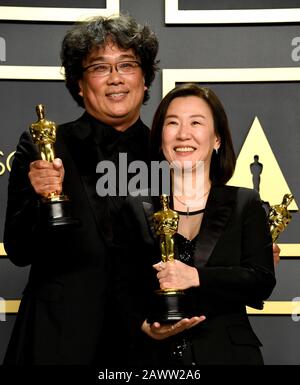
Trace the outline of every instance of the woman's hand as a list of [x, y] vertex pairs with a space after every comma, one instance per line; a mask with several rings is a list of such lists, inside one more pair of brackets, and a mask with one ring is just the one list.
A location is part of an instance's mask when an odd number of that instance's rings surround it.
[[164, 263], [160, 262], [154, 265], [153, 266], [156, 271], [158, 271], [157, 276], [160, 285], [160, 289], [169, 289], [174, 288], [182, 290], [192, 287], [200, 286], [200, 281], [198, 272], [196, 268], [188, 265], [178, 260], [170, 261]]
[[196, 317], [182, 319], [176, 323], [172, 324], [161, 324], [157, 322], [150, 324], [145, 320], [143, 323], [141, 328], [147, 335], [156, 340], [162, 340], [177, 334], [185, 330], [195, 326], [201, 322], [205, 321], [206, 316], [194, 316]]
[[280, 260], [280, 254], [281, 250], [277, 244], [275, 243], [273, 243], [273, 256], [274, 266], [275, 268], [278, 264]]

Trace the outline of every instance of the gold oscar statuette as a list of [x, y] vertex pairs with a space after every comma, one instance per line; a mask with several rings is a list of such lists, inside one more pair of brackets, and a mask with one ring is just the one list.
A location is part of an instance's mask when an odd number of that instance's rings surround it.
[[[55, 191], [49, 191], [48, 196], [42, 199], [40, 207], [41, 207], [41, 217], [44, 224], [51, 227], [64, 226], [70, 226], [78, 225], [79, 221], [70, 215], [70, 201], [67, 196], [62, 193], [60, 195]], [[52, 162], [55, 158], [54, 146], [56, 139], [57, 128], [55, 123], [45, 119], [45, 110], [44, 105], [40, 104], [36, 106], [36, 111], [38, 119], [37, 122], [31, 124], [29, 129], [34, 143], [37, 145], [42, 160]]]
[[[162, 323], [176, 322], [184, 318], [192, 316], [188, 310], [188, 305], [186, 297], [186, 293], [182, 290], [174, 288], [169, 289], [159, 290], [154, 291], [153, 300], [149, 316], [147, 318], [148, 322], [152, 323], [156, 321]], [[161, 195], [160, 198], [161, 209], [153, 214], [153, 223], [155, 232], [158, 236], [162, 262], [166, 262], [169, 261], [174, 262], [174, 236], [178, 229], [179, 216], [177, 212], [169, 208], [169, 196], [165, 195]]]
[[270, 206], [268, 215], [270, 230], [273, 242], [276, 242], [279, 236], [286, 228], [291, 221], [292, 217], [288, 209], [289, 204], [293, 201], [294, 197], [292, 194], [284, 194], [281, 204], [274, 205]]
[[160, 246], [161, 256], [162, 262], [174, 261], [174, 236], [178, 229], [179, 216], [177, 212], [169, 208], [169, 197], [166, 195], [160, 195], [161, 210], [153, 214], [153, 220], [155, 233], [159, 236], [160, 242]]

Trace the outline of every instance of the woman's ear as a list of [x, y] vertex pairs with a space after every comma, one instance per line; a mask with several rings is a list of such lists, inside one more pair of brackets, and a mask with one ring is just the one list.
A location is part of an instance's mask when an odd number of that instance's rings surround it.
[[221, 144], [221, 138], [218, 136], [216, 136], [215, 145], [214, 144], [214, 149], [217, 150], [220, 148]]

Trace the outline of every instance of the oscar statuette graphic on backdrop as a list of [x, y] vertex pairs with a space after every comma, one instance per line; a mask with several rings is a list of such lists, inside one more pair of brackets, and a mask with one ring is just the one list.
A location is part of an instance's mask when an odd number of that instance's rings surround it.
[[[41, 209], [41, 216], [42, 224], [51, 228], [77, 226], [79, 225], [79, 220], [72, 217], [71, 213], [70, 200], [63, 192], [60, 194], [55, 191], [53, 192], [49, 192], [47, 197], [42, 198], [40, 207]], [[45, 110], [44, 105], [40, 104], [36, 106], [36, 111], [38, 120], [30, 125], [30, 132], [34, 142], [37, 146], [42, 160], [51, 162], [55, 159], [54, 144], [56, 140], [56, 134], [57, 128], [55, 123], [45, 119]]]
[[289, 213], [288, 207], [295, 197], [291, 194], [285, 194], [282, 199], [282, 203], [270, 206], [268, 215], [270, 230], [272, 238], [273, 243], [275, 243], [280, 235], [286, 228], [290, 222], [293, 216]]
[[[293, 195], [289, 193], [284, 194], [281, 204], [270, 205], [269, 201], [262, 200], [263, 206], [267, 214], [268, 218], [269, 225], [273, 244], [277, 241], [280, 235], [286, 228], [292, 219], [292, 215], [288, 209], [288, 207], [294, 199]], [[254, 160], [249, 166], [252, 176], [253, 189], [260, 192], [260, 188], [261, 176], [264, 168], [263, 164], [259, 160], [259, 156], [257, 152], [253, 157]]]

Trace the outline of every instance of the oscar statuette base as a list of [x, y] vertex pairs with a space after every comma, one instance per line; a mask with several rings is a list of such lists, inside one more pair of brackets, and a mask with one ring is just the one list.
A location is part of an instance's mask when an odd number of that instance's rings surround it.
[[77, 219], [72, 217], [71, 214], [71, 206], [70, 208], [71, 203], [69, 199], [64, 195], [59, 195], [52, 198], [43, 199], [40, 206], [41, 212], [41, 218], [42, 224], [49, 228], [59, 228], [64, 227], [62, 228], [78, 227], [81, 222]]
[[153, 297], [153, 303], [151, 309], [150, 314], [146, 320], [150, 323], [156, 322], [163, 323], [172, 323], [177, 322], [184, 318], [190, 318], [192, 315], [188, 305], [189, 304], [188, 299], [186, 294], [183, 290], [173, 289], [167, 289], [165, 290], [155, 290]]

